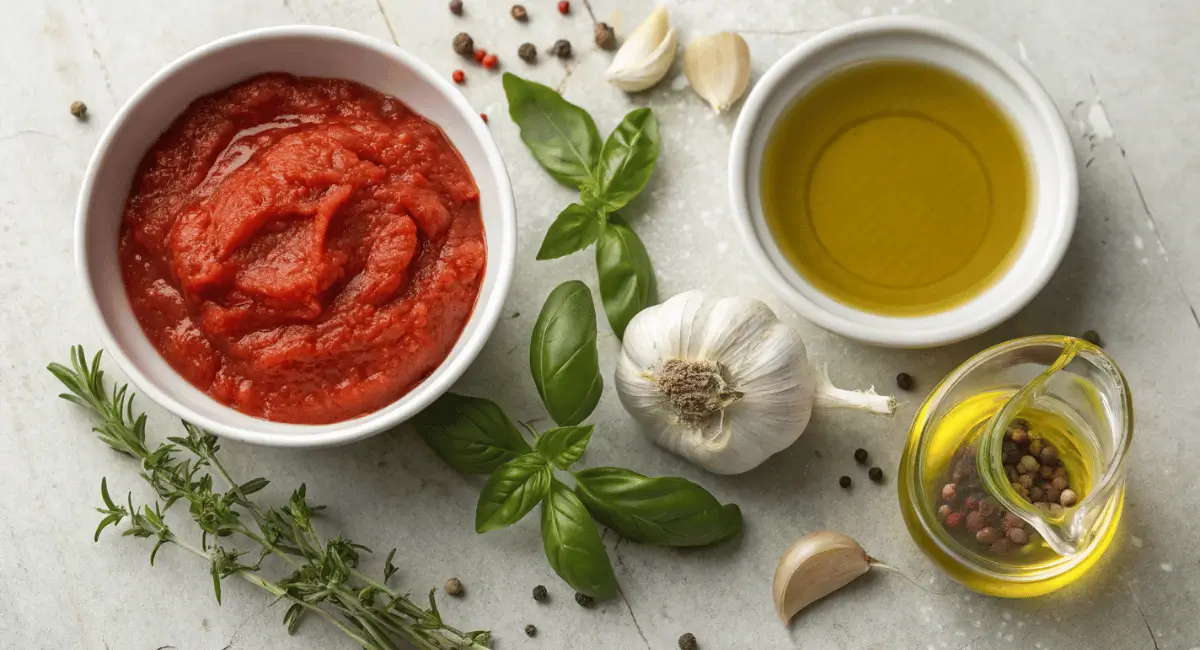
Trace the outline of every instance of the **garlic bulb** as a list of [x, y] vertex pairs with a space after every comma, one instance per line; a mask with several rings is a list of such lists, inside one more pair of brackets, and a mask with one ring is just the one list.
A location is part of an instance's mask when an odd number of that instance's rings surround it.
[[814, 407], [853, 408], [891, 415], [896, 400], [870, 392], [854, 392], [833, 388], [824, 369], [815, 373], [798, 332], [780, 321], [766, 304], [746, 297], [716, 298], [693, 290], [641, 311], [627, 327], [614, 381], [623, 407], [637, 420], [644, 434], [661, 446], [710, 471], [721, 474], [738, 474], [756, 467], [772, 455], [790, 446], [804, 431]]
[[835, 531], [818, 531], [800, 538], [785, 552], [780, 561], [774, 578], [772, 591], [777, 613], [782, 622], [787, 624], [796, 613], [813, 602], [843, 587], [869, 571], [877, 563], [851, 538]]
[[684, 53], [684, 71], [691, 87], [719, 113], [724, 112], [746, 92], [750, 79], [750, 55], [748, 45], [737, 33], [723, 32], [698, 39], [687, 46]]
[[628, 92], [636, 92], [648, 89], [658, 83], [667, 73], [675, 57], [677, 48], [677, 31], [669, 25], [669, 17], [666, 8], [660, 6], [629, 36], [614, 57], [612, 62], [605, 74], [606, 79], [621, 90]]

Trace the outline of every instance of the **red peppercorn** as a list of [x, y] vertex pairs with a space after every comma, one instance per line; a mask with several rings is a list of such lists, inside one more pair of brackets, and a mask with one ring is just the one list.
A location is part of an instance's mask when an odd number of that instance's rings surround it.
[[486, 113], [481, 113], [480, 116], [482, 120], [486, 123], [488, 122], [488, 117]]
[[561, 0], [557, 6], [559, 13], [565, 15], [569, 13], [570, 9], [570, 3], [566, 0]]
[[484, 67], [488, 69], [495, 68], [498, 64], [498, 57], [494, 54], [487, 54], [482, 60], [481, 62]]
[[482, 62], [487, 55], [486, 49], [479, 48], [474, 50], [473, 56], [476, 62]]
[[452, 74], [452, 78], [454, 82], [460, 84], [464, 83], [465, 79], [465, 75], [464, 71], [460, 70], [455, 70]]
[[957, 528], [961, 525], [964, 515], [959, 512], [951, 512], [946, 519], [946, 524], [948, 528]]

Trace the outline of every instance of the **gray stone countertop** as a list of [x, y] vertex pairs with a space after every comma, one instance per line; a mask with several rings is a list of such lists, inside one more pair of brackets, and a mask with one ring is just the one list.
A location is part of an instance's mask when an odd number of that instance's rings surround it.
[[[299, 481], [333, 513], [322, 525], [378, 550], [398, 546], [399, 582], [417, 594], [456, 575], [468, 586], [466, 598], [442, 601], [447, 619], [496, 632], [499, 648], [673, 648], [680, 633], [692, 631], [705, 649], [764, 648], [1100, 648], [1186, 650], [1200, 647], [1200, 518], [1194, 468], [1200, 463], [1200, 323], [1194, 305], [1200, 303], [1200, 128], [1195, 119], [1200, 93], [1200, 3], [1113, 0], [674, 0], [669, 4], [684, 41], [718, 30], [738, 30], [750, 43], [756, 76], [791, 48], [825, 28], [869, 15], [916, 14], [942, 18], [976, 30], [1031, 67], [1055, 99], [1070, 128], [1082, 178], [1078, 228], [1061, 269], [1031, 305], [998, 329], [964, 343], [926, 352], [876, 349], [832, 335], [798, 318], [771, 294], [732, 235], [725, 178], [726, 156], [737, 109], [718, 118], [690, 91], [677, 67], [658, 89], [629, 98], [601, 80], [609, 56], [591, 47], [591, 22], [579, 0], [572, 20], [556, 15], [552, 0], [525, 0], [533, 20], [517, 26], [500, 0], [467, 0], [467, 16], [456, 20], [440, 0], [215, 0], [191, 2], [33, 0], [7, 3], [0, 31], [5, 90], [0, 96], [0, 502], [0, 648], [221, 650], [349, 647], [336, 631], [311, 620], [289, 638], [280, 624], [285, 609], [244, 583], [227, 582], [223, 607], [214, 602], [206, 567], [184, 553], [164, 551], [151, 568], [146, 543], [109, 534], [92, 543], [102, 476], [116, 493], [146, 496], [129, 463], [93, 440], [84, 413], [55, 398], [60, 389], [43, 367], [77, 343], [98, 347], [71, 261], [73, 208], [86, 163], [102, 129], [136, 88], [162, 65], [211, 39], [253, 27], [299, 22], [338, 25], [397, 42], [447, 74], [459, 65], [449, 39], [464, 28], [503, 56], [509, 69], [556, 87], [592, 112], [605, 133], [634, 105], [654, 107], [664, 136], [658, 173], [629, 213], [656, 264], [661, 297], [694, 288], [762, 297], [803, 334], [815, 360], [828, 363], [838, 384], [890, 387], [897, 371], [909, 371], [919, 382], [891, 421], [852, 414], [819, 415], [796, 445], [745, 476], [710, 476], [643, 440], [609, 389], [594, 417], [597, 431], [585, 464], [620, 464], [650, 475], [685, 475], [743, 508], [747, 527], [738, 542], [702, 550], [665, 550], [606, 538], [623, 596], [584, 611], [545, 563], [534, 521], [480, 537], [471, 530], [478, 485], [451, 472], [408, 430], [330, 451], [287, 451], [224, 443], [233, 470], [274, 479], [264, 498], [278, 500]], [[894, 477], [907, 427], [926, 390], [961, 361], [994, 342], [1034, 333], [1076, 333], [1098, 330], [1134, 386], [1137, 418], [1126, 513], [1114, 547], [1085, 579], [1049, 597], [1021, 601], [981, 598], [941, 577], [908, 537], [896, 504]], [[462, 90], [490, 121], [515, 183], [520, 249], [508, 314], [457, 389], [494, 398], [518, 419], [541, 413], [526, 363], [528, 333], [545, 295], [563, 278], [596, 282], [590, 254], [537, 263], [533, 255], [550, 221], [573, 197], [535, 165], [508, 119], [499, 78], [476, 70]], [[778, 556], [796, 536], [822, 528], [840, 529], [944, 595], [931, 595], [894, 576], [871, 576], [809, 610], [788, 629], [775, 620], [768, 589]], [[532, 69], [516, 59], [516, 47], [527, 39], [544, 47], [564, 36], [580, 53], [568, 67], [547, 59]], [[847, 493], [836, 484], [862, 446], [889, 472], [885, 486], [861, 480]], [[595, 16], [632, 28], [649, 6], [635, 0], [591, 0]], [[178, 424], [144, 399], [154, 439], [176, 434]], [[601, 326], [601, 364], [610, 373], [618, 342]], [[92, 120], [76, 123], [66, 109], [75, 98], [88, 102]], [[536, 583], [550, 586], [551, 604], [539, 606], [528, 595]], [[539, 626], [536, 640], [521, 633], [527, 622]]]

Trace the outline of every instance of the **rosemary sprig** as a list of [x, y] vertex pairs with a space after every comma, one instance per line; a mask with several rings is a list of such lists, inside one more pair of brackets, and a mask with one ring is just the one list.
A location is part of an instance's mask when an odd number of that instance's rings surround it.
[[[93, 430], [107, 446], [141, 462], [140, 476], [153, 488], [159, 500], [136, 508], [130, 495], [123, 506], [111, 498], [106, 478], [101, 481], [101, 519], [95, 539], [109, 526], [116, 528], [127, 522], [122, 535], [152, 539], [151, 566], [161, 548], [171, 544], [208, 562], [217, 601], [221, 601], [221, 581], [235, 575], [291, 604], [282, 619], [290, 635], [307, 614], [324, 618], [365, 650], [396, 650], [402, 642], [421, 650], [481, 649], [491, 647], [489, 631], [463, 632], [443, 622], [431, 589], [428, 610], [385, 585], [395, 572], [395, 548], [388, 554], [381, 582], [359, 571], [360, 552], [371, 550], [339, 536], [323, 540], [312, 523], [313, 515], [324, 508], [309, 503], [304, 485], [293, 491], [286, 506], [265, 509], [249, 498], [270, 483], [262, 477], [239, 483], [232, 478], [217, 455], [221, 447], [216, 437], [184, 421], [185, 436], [173, 437], [151, 450], [146, 441], [146, 415], [134, 412], [133, 396], [126, 385], [106, 389], [99, 352], [89, 361], [80, 345], [71, 349], [71, 368], [54, 362], [48, 368], [70, 391], [59, 396], [91, 411], [99, 419]], [[188, 513], [201, 531], [199, 547], [180, 539], [166, 522], [166, 514], [179, 501], [188, 504]], [[272, 558], [292, 569], [290, 574], [275, 583], [258, 573], [264, 562]], [[249, 551], [232, 546], [238, 540], [255, 550]], [[214, 486], [214, 475], [225, 484], [224, 491]]]

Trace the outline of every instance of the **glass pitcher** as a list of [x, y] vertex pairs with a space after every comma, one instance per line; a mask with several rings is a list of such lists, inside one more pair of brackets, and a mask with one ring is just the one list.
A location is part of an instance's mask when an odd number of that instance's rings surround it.
[[1125, 462], [1132, 439], [1133, 409], [1127, 382], [1115, 362], [1098, 347], [1079, 339], [1062, 336], [1035, 336], [1002, 343], [973, 356], [939, 383], [916, 414], [904, 452], [899, 473], [900, 503], [907, 527], [916, 542], [951, 578], [981, 593], [1009, 597], [1028, 597], [1049, 593], [1081, 577], [1103, 554], [1114, 537], [1124, 502]]

